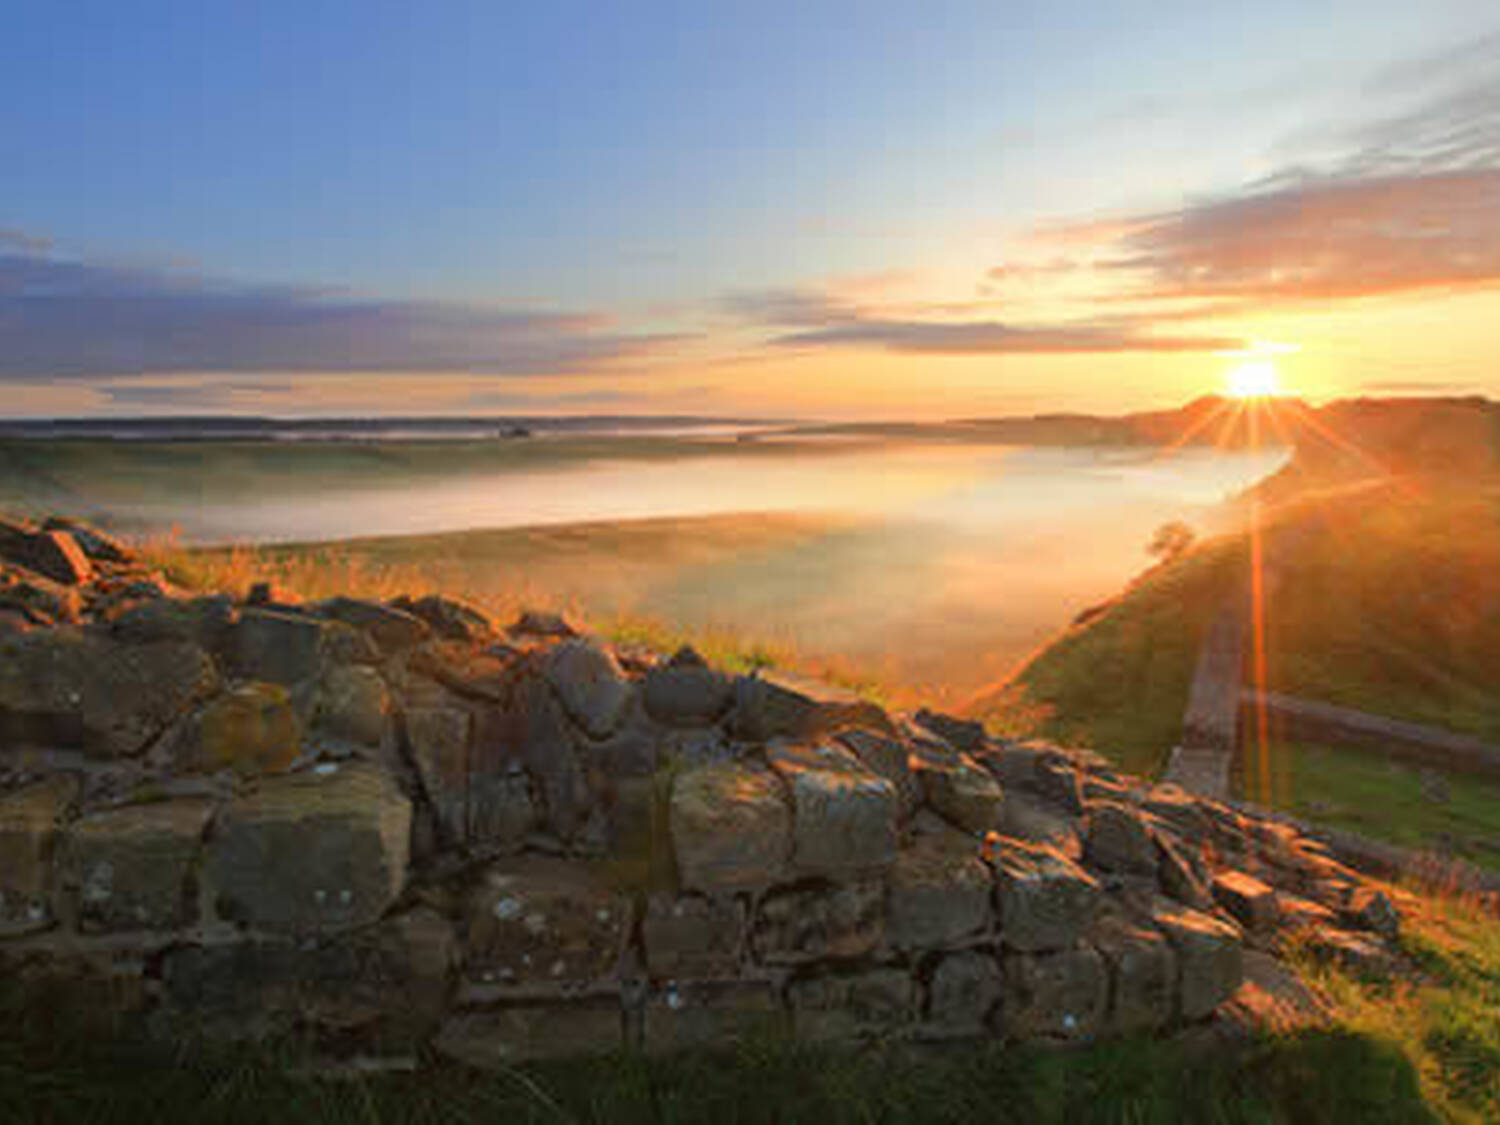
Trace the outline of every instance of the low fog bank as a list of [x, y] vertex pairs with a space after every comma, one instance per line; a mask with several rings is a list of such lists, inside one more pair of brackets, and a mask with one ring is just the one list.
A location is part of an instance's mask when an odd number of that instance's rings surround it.
[[[112, 480], [108, 514], [117, 525], [176, 530], [188, 544], [356, 541], [344, 548], [376, 562], [428, 568], [479, 597], [516, 589], [590, 612], [641, 614], [692, 628], [719, 628], [789, 644], [804, 654], [847, 659], [886, 680], [918, 687], [929, 697], [960, 699], [994, 681], [1085, 607], [1112, 595], [1149, 561], [1144, 547], [1157, 525], [1176, 518], [1207, 529], [1223, 500], [1278, 469], [1287, 455], [1191, 449], [1164, 456], [1139, 449], [1076, 449], [869, 443], [838, 450], [702, 451], [686, 444], [674, 455], [627, 459], [604, 452], [493, 471], [439, 475], [245, 472], [246, 466], [204, 465], [202, 473], [152, 473], [147, 465], [133, 480]], [[443, 534], [441, 540], [366, 540]]]

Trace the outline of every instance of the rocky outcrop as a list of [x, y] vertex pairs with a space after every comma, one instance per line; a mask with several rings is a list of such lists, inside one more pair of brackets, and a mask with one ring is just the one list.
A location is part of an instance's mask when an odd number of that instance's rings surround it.
[[26, 528], [3, 532], [0, 647], [0, 966], [67, 974], [104, 961], [128, 986], [112, 991], [162, 1033], [267, 1034], [293, 1025], [372, 1052], [422, 1045], [481, 1066], [633, 1044], [649, 1051], [730, 1044], [775, 1028], [818, 1042], [968, 1037], [1079, 1040], [1209, 1020], [1240, 988], [1247, 952], [1274, 955], [1288, 939], [1361, 967], [1395, 963], [1400, 918], [1391, 901], [1294, 830], [1218, 803], [1117, 775], [1099, 755], [993, 738], [979, 726], [930, 712], [907, 716], [802, 679], [726, 674], [686, 649], [668, 658], [615, 650], [544, 613], [499, 630], [476, 609], [434, 594], [383, 603], [344, 597], [303, 605], [269, 588], [253, 598], [183, 596], [132, 562], [124, 546], [62, 526], [87, 563], [62, 583]]

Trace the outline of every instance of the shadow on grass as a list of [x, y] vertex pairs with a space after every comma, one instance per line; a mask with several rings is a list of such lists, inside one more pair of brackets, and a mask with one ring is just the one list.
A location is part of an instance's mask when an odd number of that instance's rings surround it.
[[68, 1031], [55, 1018], [28, 1019], [9, 1006], [0, 1009], [0, 1121], [172, 1125], [177, 1122], [386, 1123], [664, 1123], [864, 1125], [877, 1122], [1212, 1123], [1430, 1122], [1438, 1119], [1423, 1102], [1414, 1071], [1396, 1046], [1341, 1031], [1319, 1031], [1229, 1045], [1139, 1038], [1072, 1050], [980, 1044], [832, 1052], [775, 1040], [754, 1041], [729, 1054], [693, 1053], [658, 1059], [631, 1053], [482, 1074], [432, 1060], [418, 1073], [341, 1080], [297, 1076], [298, 1051], [287, 1044], [237, 1052], [184, 1050], [174, 1057], [142, 1047], [139, 1035], [106, 1041], [91, 1030]]

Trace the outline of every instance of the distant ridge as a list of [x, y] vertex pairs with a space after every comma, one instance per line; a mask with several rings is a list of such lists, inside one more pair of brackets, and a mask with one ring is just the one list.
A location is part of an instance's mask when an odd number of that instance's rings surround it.
[[366, 439], [519, 437], [531, 434], [644, 433], [670, 431], [744, 430], [786, 425], [779, 420], [688, 415], [603, 415], [569, 416], [541, 415], [409, 416], [298, 418], [252, 415], [205, 415], [197, 416], [85, 417], [36, 419], [0, 419], [0, 438], [53, 439], [67, 437], [125, 440], [273, 440], [279, 438], [350, 440]]

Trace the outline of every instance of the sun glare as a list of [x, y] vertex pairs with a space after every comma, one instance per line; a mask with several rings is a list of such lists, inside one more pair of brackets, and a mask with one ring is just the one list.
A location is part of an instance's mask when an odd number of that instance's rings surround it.
[[1261, 359], [1244, 362], [1233, 368], [1226, 374], [1226, 390], [1231, 397], [1242, 399], [1266, 397], [1278, 394], [1281, 388], [1277, 370], [1273, 362]]

